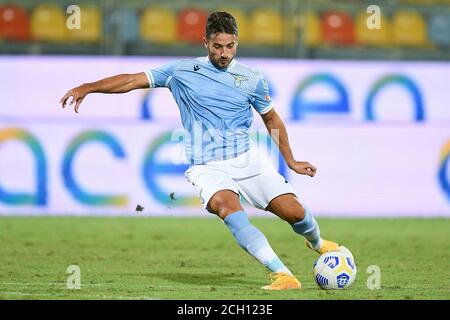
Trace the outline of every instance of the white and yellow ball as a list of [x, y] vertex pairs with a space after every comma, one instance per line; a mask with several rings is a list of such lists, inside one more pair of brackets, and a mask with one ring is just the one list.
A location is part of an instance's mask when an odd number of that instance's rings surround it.
[[352, 253], [345, 246], [340, 246], [338, 250], [325, 253], [319, 256], [319, 257], [314, 264], [313, 269], [314, 278], [317, 284], [323, 289], [346, 289], [352, 285], [356, 278], [357, 270]]

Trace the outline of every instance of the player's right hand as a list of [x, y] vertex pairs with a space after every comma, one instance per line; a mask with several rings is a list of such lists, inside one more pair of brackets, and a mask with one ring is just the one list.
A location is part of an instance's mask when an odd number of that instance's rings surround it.
[[78, 110], [81, 103], [85, 97], [89, 92], [88, 88], [86, 84], [77, 87], [70, 90], [61, 98], [60, 103], [62, 104], [62, 108], [65, 108], [67, 102], [70, 97], [72, 97], [72, 101], [68, 104], [73, 105], [75, 102], [75, 106], [74, 109], [77, 114]]
[[295, 162], [291, 164], [290, 163], [289, 168], [299, 174], [306, 175], [313, 177], [316, 175], [317, 169], [317, 168], [308, 162], [294, 161]]

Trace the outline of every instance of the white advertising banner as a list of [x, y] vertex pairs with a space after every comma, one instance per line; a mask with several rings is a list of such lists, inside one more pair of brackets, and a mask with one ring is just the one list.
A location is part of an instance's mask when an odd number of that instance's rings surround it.
[[[135, 209], [138, 204], [146, 208], [138, 215], [207, 215], [190, 184], [185, 180], [184, 173], [188, 166], [184, 161], [182, 144], [171, 135], [181, 124], [177, 107], [168, 89], [139, 90], [125, 94], [115, 95], [92, 94], [85, 99], [77, 115], [69, 107], [62, 111], [59, 100], [72, 87], [116, 74], [142, 72], [179, 58], [130, 57], [0, 56], [0, 215], [64, 214], [85, 215], [136, 215]], [[261, 70], [267, 78], [275, 107], [286, 123], [293, 151], [298, 160], [308, 161], [319, 168], [315, 178], [297, 175], [287, 169], [276, 154], [268, 152], [282, 175], [292, 183], [300, 198], [316, 215], [327, 216], [450, 216], [450, 107], [450, 63], [274, 60], [260, 59], [237, 59]], [[267, 137], [259, 116], [255, 115], [253, 138], [259, 138], [259, 145], [266, 154]], [[247, 208], [251, 214], [269, 215], [255, 209]]]
[[[450, 123], [450, 109], [447, 104], [450, 99], [450, 63], [335, 61], [276, 60], [258, 59], [238, 59], [237, 60], [261, 70], [268, 80], [272, 98], [279, 113], [284, 119], [298, 121], [325, 120], [357, 122], [409, 123], [414, 122]], [[58, 101], [71, 88], [86, 82], [90, 82], [121, 73], [139, 73], [179, 58], [115, 57], [51, 57], [2, 56], [0, 60], [0, 117], [14, 120], [18, 117], [51, 118], [73, 118], [72, 112], [61, 112]], [[82, 119], [95, 118], [110, 121], [128, 119], [167, 120], [179, 120], [178, 109], [168, 89], [153, 89], [136, 91], [120, 95], [107, 95], [93, 94], [83, 101], [82, 112], [77, 116]]]
[[[80, 120], [63, 122], [32, 121], [0, 122], [0, 215], [29, 215], [38, 214], [61, 215], [67, 214], [84, 215], [137, 215], [135, 209], [138, 204], [146, 208], [138, 215], [209, 215], [201, 206], [194, 189], [183, 176], [188, 165], [184, 163], [183, 146], [172, 134], [178, 127], [170, 122], [150, 123], [143, 121], [130, 121], [119, 124], [106, 124]], [[298, 160], [308, 161], [319, 168], [315, 178], [298, 175], [286, 168], [283, 162], [278, 163], [278, 157], [265, 148], [266, 141], [263, 130], [254, 131], [252, 135], [258, 142], [262, 152], [268, 155], [285, 178], [292, 183], [300, 198], [315, 214], [325, 216], [450, 216], [450, 190], [449, 169], [450, 139], [448, 126], [412, 125], [399, 126], [366, 124], [362, 125], [300, 125], [295, 122], [287, 122], [293, 150]], [[250, 214], [270, 215], [261, 211], [249, 209]]]

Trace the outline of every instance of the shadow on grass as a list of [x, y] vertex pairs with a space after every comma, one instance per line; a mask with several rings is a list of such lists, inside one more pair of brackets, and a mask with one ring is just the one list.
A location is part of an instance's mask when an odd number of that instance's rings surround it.
[[167, 281], [190, 285], [199, 285], [230, 286], [234, 285], [239, 286], [246, 285], [253, 286], [261, 284], [265, 280], [258, 281], [247, 278], [245, 274], [231, 273], [200, 274], [190, 273], [153, 273], [151, 277], [156, 277]]

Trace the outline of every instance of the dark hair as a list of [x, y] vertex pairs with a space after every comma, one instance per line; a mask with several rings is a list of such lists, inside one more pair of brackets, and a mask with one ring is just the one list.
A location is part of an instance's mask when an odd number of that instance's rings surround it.
[[226, 12], [214, 12], [209, 15], [207, 20], [205, 33], [207, 40], [212, 35], [218, 32], [220, 33], [224, 33], [237, 35], [238, 33], [237, 24], [235, 18], [230, 14]]

